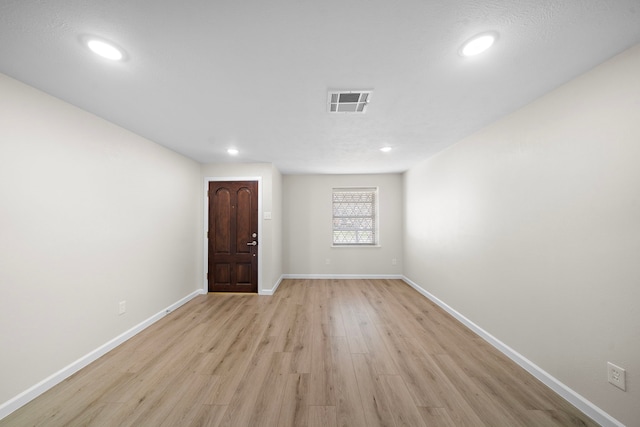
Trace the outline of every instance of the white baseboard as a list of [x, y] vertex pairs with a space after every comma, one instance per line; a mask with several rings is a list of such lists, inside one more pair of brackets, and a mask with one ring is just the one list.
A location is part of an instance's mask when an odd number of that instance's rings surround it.
[[403, 280], [403, 275], [373, 275], [351, 274], [282, 274], [275, 285], [270, 289], [263, 289], [259, 291], [259, 295], [274, 295], [281, 282], [285, 279], [396, 279]]
[[270, 289], [262, 289], [259, 293], [259, 295], [274, 295], [275, 292], [281, 283], [284, 277], [285, 276], [280, 276], [280, 277], [274, 286]]
[[388, 275], [354, 274], [287, 274], [283, 275], [283, 279], [403, 279], [403, 275]]
[[270, 289], [263, 289], [258, 293], [261, 295], [274, 295], [281, 282], [285, 279], [401, 279], [404, 277], [400, 275], [360, 275], [344, 274], [340, 275], [332, 274], [282, 274], [275, 285]]
[[592, 419], [604, 427], [625, 427], [624, 425], [591, 402], [564, 384], [535, 364], [464, 316], [441, 300], [405, 276], [402, 276], [402, 280], [424, 296], [439, 306], [502, 353], [527, 371], [570, 403]]
[[154, 315], [94, 350], [18, 395], [0, 405], [0, 420], [4, 418], [37, 397], [118, 346], [159, 320], [197, 296], [205, 292], [202, 290], [197, 290], [188, 295]]

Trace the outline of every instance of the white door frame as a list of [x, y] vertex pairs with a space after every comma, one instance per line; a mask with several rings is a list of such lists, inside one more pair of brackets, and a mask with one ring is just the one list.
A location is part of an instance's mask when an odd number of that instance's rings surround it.
[[204, 177], [204, 229], [203, 229], [204, 243], [203, 288], [204, 293], [208, 293], [208, 282], [207, 278], [208, 268], [208, 240], [207, 233], [209, 226], [208, 220], [209, 218], [209, 199], [208, 197], [209, 183], [217, 181], [258, 181], [258, 272], [258, 294], [262, 294], [263, 284], [262, 276], [263, 278], [262, 238], [263, 202], [262, 177], [230, 177], [227, 176], [223, 177]]

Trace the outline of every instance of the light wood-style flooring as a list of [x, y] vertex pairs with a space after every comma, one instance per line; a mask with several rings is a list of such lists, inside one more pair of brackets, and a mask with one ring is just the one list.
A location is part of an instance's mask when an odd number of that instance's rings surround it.
[[210, 294], [196, 298], [1, 421], [0, 426], [311, 426], [316, 427], [399, 426], [491, 426], [594, 426], [598, 425], [403, 282], [398, 280], [284, 280], [274, 296]]

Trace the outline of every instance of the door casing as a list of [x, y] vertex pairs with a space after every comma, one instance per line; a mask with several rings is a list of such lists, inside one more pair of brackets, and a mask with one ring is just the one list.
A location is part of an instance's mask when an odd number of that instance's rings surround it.
[[261, 237], [263, 234], [262, 219], [263, 221], [262, 181], [262, 177], [257, 177], [205, 177], [204, 182], [203, 212], [204, 222], [204, 227], [202, 232], [203, 238], [203, 280], [202, 293], [208, 293], [208, 282], [207, 278], [208, 268], [208, 243], [207, 232], [209, 228], [209, 201], [208, 197], [209, 183], [213, 181], [258, 181], [258, 238], [259, 243], [257, 247], [258, 253], [258, 294], [262, 294], [263, 272], [263, 260], [262, 251], [263, 241]]

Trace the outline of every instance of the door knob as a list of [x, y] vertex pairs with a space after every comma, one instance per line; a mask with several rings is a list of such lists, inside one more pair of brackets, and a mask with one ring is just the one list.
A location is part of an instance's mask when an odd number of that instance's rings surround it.
[[256, 242], [255, 240], [246, 244], [249, 246], [255, 246], [257, 245], [257, 241]]

